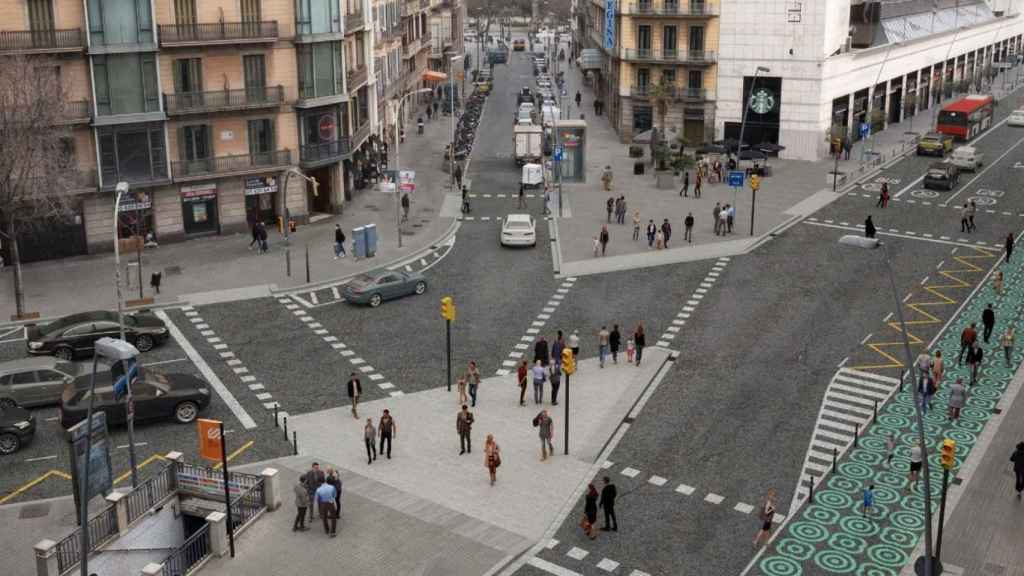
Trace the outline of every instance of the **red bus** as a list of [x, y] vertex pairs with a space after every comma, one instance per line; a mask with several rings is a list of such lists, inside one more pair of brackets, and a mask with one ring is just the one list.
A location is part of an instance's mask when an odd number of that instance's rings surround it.
[[946, 106], [939, 112], [936, 128], [938, 132], [951, 135], [958, 139], [967, 140], [975, 137], [992, 125], [995, 101], [991, 95], [969, 95]]

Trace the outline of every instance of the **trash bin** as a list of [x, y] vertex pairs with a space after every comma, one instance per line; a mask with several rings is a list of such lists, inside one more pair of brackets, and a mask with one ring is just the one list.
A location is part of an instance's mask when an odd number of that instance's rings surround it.
[[643, 175], [645, 170], [645, 166], [643, 161], [634, 161], [633, 174], [636, 175]]

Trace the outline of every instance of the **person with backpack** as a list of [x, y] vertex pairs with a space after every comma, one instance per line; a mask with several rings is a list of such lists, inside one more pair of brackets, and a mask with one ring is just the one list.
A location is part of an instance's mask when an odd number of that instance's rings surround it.
[[346, 255], [344, 245], [346, 238], [344, 233], [339, 224], [336, 224], [334, 236], [335, 236], [334, 247], [334, 259], [344, 258]]
[[533, 426], [538, 429], [542, 451], [541, 456], [541, 461], [546, 461], [549, 456], [553, 456], [554, 450], [552, 441], [553, 437], [553, 421], [545, 408], [533, 418]]
[[545, 370], [541, 360], [537, 359], [534, 366], [531, 370], [533, 378], [534, 398], [536, 404], [541, 404], [543, 396], [543, 387], [546, 377]]

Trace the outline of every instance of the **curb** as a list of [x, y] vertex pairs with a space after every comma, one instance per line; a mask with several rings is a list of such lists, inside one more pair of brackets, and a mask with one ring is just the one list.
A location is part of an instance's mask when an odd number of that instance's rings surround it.
[[[149, 305], [126, 307], [122, 307], [123, 313], [128, 313], [137, 312], [145, 310], [156, 310], [185, 307], [191, 304], [186, 300], [178, 300], [173, 302], [157, 303]], [[0, 323], [0, 329], [11, 328], [22, 326], [41, 324], [45, 324], [63, 317], [64, 316], [48, 316], [39, 318], [17, 321], [11, 321], [4, 323]]]

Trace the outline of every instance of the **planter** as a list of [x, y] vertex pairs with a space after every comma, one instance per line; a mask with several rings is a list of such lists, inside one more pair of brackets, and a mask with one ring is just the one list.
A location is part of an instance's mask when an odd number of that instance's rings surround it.
[[829, 186], [833, 186], [834, 183], [837, 186], [841, 186], [845, 183], [847, 179], [847, 173], [840, 171], [839, 172], [829, 171], [826, 175], [826, 184]]
[[669, 171], [656, 171], [656, 187], [659, 189], [675, 189], [675, 179], [672, 171]]

